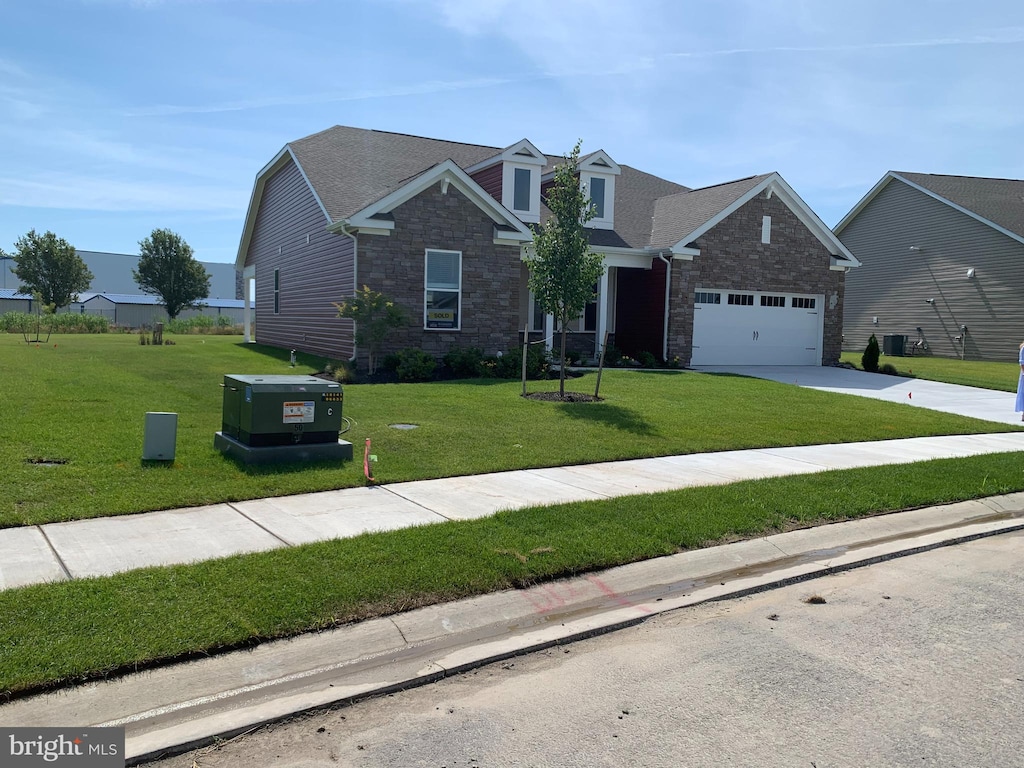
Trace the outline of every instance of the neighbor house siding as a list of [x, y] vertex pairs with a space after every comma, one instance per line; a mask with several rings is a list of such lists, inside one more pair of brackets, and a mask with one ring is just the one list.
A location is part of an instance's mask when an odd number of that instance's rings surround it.
[[[246, 266], [255, 266], [256, 294], [256, 341], [274, 346], [296, 349], [337, 359], [349, 359], [354, 353], [351, 322], [338, 318], [334, 304], [353, 294], [354, 251], [351, 237], [326, 232], [327, 219], [295, 163], [290, 160], [266, 181], [246, 259]], [[274, 313], [274, 269], [280, 274], [279, 313]]]
[[[822, 365], [838, 363], [842, 345], [844, 272], [830, 269], [831, 256], [828, 250], [777, 195], [768, 200], [759, 194], [695, 241], [701, 252], [692, 261], [675, 262], [672, 276], [670, 310], [669, 359], [678, 356], [683, 364], [689, 364], [692, 348], [694, 291], [705, 289], [735, 289], [743, 291], [772, 291], [824, 296], [824, 323], [822, 345]], [[772, 216], [771, 241], [768, 245], [761, 242], [763, 216]]]
[[[508, 350], [517, 345], [520, 310], [520, 248], [494, 244], [494, 222], [452, 185], [443, 194], [439, 183], [393, 210], [395, 229], [389, 236], [361, 235], [359, 239], [359, 282], [384, 293], [406, 311], [408, 324], [391, 333], [381, 351], [385, 354], [407, 348], [421, 349], [440, 359], [452, 348], [476, 347], [489, 354]], [[462, 252], [461, 330], [424, 330], [424, 294], [425, 252], [427, 248]], [[366, 361], [360, 352], [360, 365]]]
[[[895, 179], [882, 189], [840, 233], [841, 240], [864, 265], [847, 275], [844, 349], [862, 351], [873, 333], [881, 346], [885, 335], [906, 335], [911, 344], [921, 336], [928, 345], [929, 355], [989, 360], [1016, 360], [1020, 343], [1024, 338], [1021, 320], [1024, 315], [1024, 245], [969, 216]], [[968, 326], [965, 349], [956, 339], [962, 324]], [[969, 268], [976, 269], [974, 278], [966, 277]]]

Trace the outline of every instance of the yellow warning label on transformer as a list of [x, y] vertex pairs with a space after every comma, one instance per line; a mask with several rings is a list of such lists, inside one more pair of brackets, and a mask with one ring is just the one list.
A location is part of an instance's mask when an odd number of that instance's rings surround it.
[[315, 406], [313, 401], [302, 401], [298, 402], [284, 402], [283, 407], [283, 423], [312, 423], [314, 420]]

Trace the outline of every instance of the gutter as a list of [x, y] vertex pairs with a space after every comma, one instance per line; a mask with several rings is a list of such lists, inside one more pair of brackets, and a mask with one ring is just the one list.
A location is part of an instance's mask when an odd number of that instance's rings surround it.
[[[351, 238], [353, 246], [353, 296], [357, 290], [358, 284], [358, 242], [356, 236], [348, 230], [348, 220], [342, 220], [328, 227], [329, 230], [336, 232]], [[353, 353], [349, 360], [354, 363], [357, 357], [357, 348], [355, 342], [355, 322], [353, 319]]]
[[663, 338], [662, 358], [667, 364], [668, 348], [669, 320], [669, 309], [670, 291], [672, 258], [666, 259], [663, 251], [657, 254], [657, 257], [666, 264], [666, 275], [665, 288], [664, 311]]

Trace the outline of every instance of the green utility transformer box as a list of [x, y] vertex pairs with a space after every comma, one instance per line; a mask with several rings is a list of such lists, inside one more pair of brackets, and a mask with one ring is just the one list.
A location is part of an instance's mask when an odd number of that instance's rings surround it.
[[214, 445], [224, 452], [234, 455], [247, 463], [261, 463], [332, 458], [352, 458], [351, 444], [339, 440], [342, 418], [343, 392], [341, 384], [312, 376], [280, 375], [232, 375], [224, 375], [223, 391], [222, 432], [217, 433]]

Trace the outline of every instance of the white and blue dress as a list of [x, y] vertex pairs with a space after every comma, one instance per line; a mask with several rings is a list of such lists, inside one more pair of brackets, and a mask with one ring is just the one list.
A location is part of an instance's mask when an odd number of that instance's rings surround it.
[[[1024, 368], [1022, 368], [1019, 379], [1015, 407], [1015, 412], [1024, 412]], [[1022, 367], [1024, 365], [1024, 345], [1020, 349], [1019, 361]]]

